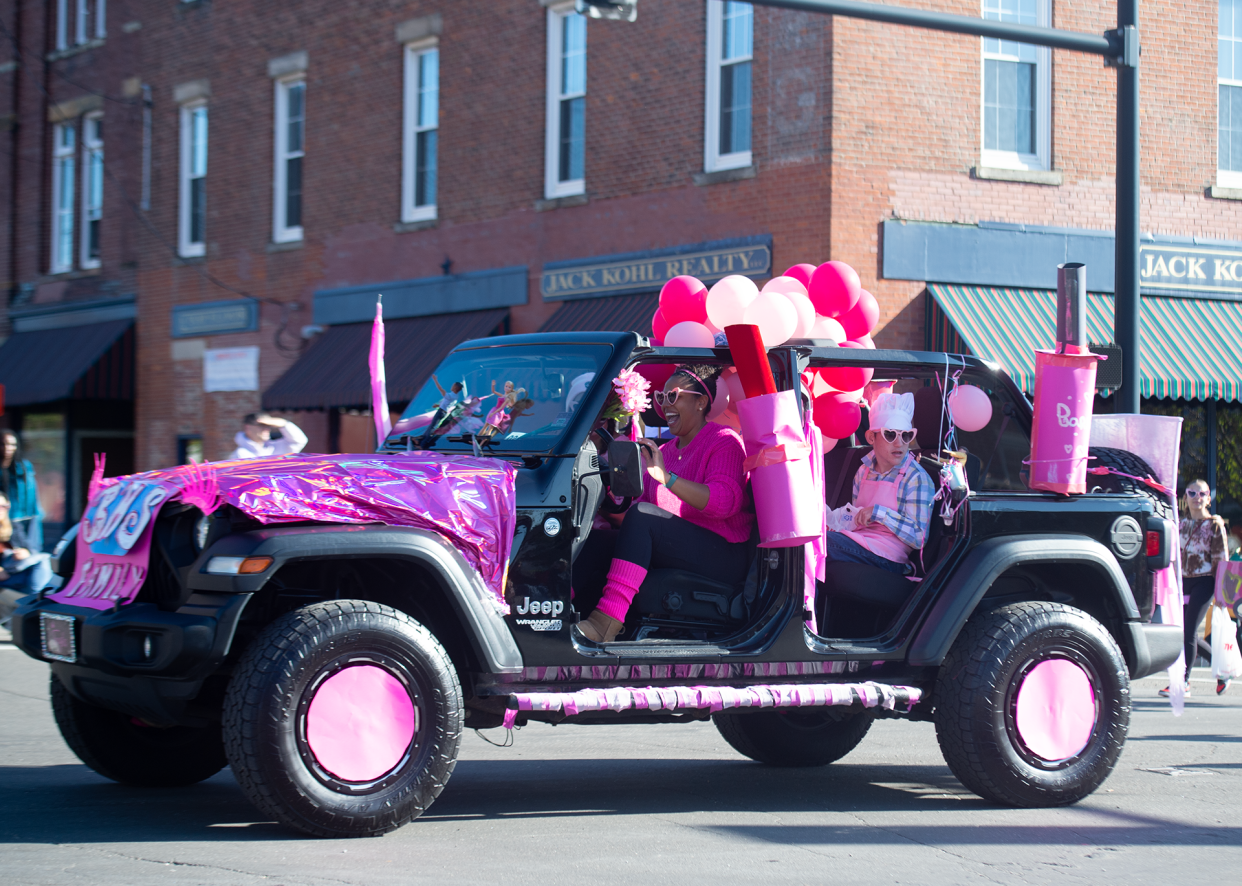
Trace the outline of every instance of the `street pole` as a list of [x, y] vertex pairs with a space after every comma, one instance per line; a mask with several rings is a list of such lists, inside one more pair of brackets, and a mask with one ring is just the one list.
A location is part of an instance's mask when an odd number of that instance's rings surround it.
[[[1115, 408], [1118, 413], [1140, 413], [1140, 303], [1139, 280], [1140, 194], [1139, 74], [1137, 46], [1131, 58], [1121, 57], [1117, 70], [1116, 192], [1114, 337], [1122, 352], [1122, 384], [1116, 396]], [[1139, 0], [1118, 0], [1118, 30], [1133, 27], [1137, 33]]]

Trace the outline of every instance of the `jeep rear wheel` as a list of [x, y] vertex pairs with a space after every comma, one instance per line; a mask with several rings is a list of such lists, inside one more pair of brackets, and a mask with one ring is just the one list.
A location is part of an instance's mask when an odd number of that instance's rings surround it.
[[752, 712], [721, 712], [713, 715], [713, 721], [721, 735], [735, 750], [752, 759], [770, 765], [784, 767], [806, 767], [826, 765], [842, 758], [858, 745], [872, 725], [873, 718], [860, 712], [837, 711], [826, 708], [795, 708]]
[[935, 691], [937, 736], [947, 764], [966, 787], [994, 803], [1022, 807], [1048, 807], [1072, 804], [1093, 792], [1110, 774], [1124, 745], [1131, 713], [1128, 670], [1115, 640], [1101, 624], [1079, 609], [1046, 601], [1009, 604], [973, 618], [963, 629], [942, 667]]
[[259, 809], [287, 825], [311, 835], [329, 837], [375, 836], [395, 829], [418, 817], [439, 796], [455, 765], [461, 736], [463, 709], [460, 687], [451, 661], [434, 636], [416, 621], [389, 607], [363, 600], [320, 602], [289, 613], [267, 627], [244, 654], [230, 682], [224, 710], [224, 735], [229, 761], [245, 794]]

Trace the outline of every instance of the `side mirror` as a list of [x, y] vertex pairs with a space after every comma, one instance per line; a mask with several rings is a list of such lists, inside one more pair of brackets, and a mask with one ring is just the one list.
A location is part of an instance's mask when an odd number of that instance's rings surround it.
[[614, 440], [609, 444], [608, 455], [610, 482], [610, 489], [613, 494], [625, 498], [636, 498], [642, 494], [644, 486], [644, 470], [641, 449], [638, 443], [626, 440]]

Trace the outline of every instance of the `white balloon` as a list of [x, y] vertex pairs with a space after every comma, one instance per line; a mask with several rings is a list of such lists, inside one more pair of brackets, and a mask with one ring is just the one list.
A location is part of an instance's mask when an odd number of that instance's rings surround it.
[[783, 293], [794, 307], [798, 315], [798, 322], [790, 338], [799, 339], [810, 338], [816, 319], [815, 308], [809, 297], [801, 292], [791, 292]]
[[817, 316], [814, 324], [811, 328], [809, 337], [813, 339], [830, 339], [839, 344], [847, 339], [846, 333], [840, 323], [835, 319], [823, 316]]
[[710, 288], [706, 304], [708, 319], [713, 325], [722, 330], [727, 326], [743, 323], [744, 310], [759, 296], [759, 290], [753, 281], [740, 275], [731, 275], [723, 278]]
[[689, 321], [684, 321], [671, 327], [665, 337], [664, 345], [668, 347], [693, 347], [710, 348], [714, 346], [714, 335], [706, 326], [700, 323]]
[[762, 292], [776, 291], [787, 295], [794, 292], [799, 293], [805, 296], [809, 294], [806, 288], [797, 278], [786, 276], [777, 276], [768, 281], [761, 289]]
[[790, 338], [798, 322], [798, 314], [790, 300], [779, 292], [763, 292], [744, 310], [742, 323], [758, 325], [764, 346], [768, 348], [782, 344]]

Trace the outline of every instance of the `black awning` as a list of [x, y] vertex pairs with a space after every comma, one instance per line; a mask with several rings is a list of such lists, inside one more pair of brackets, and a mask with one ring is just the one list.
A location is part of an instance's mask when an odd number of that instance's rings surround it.
[[[263, 394], [263, 408], [271, 410], [315, 409], [340, 407], [369, 408], [371, 401], [370, 378], [368, 363], [372, 322], [331, 326], [310, 349]], [[393, 404], [410, 401], [446, 355], [460, 342], [493, 334], [505, 319], [508, 308], [400, 319], [385, 322], [385, 366], [388, 398]]]
[[643, 294], [582, 299], [565, 302], [540, 329], [540, 332], [591, 331], [632, 331], [644, 336], [650, 336], [652, 332], [652, 317], [659, 305], [657, 292]]
[[0, 346], [0, 384], [5, 385], [5, 405], [24, 406], [69, 398], [131, 400], [134, 396], [134, 343], [133, 320], [123, 319], [78, 326], [21, 332], [13, 335]]

